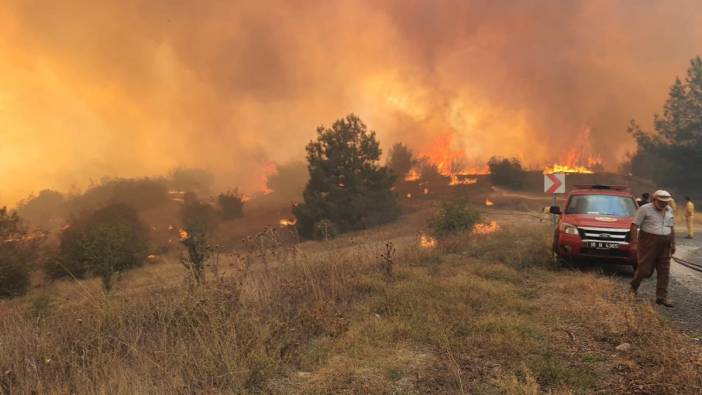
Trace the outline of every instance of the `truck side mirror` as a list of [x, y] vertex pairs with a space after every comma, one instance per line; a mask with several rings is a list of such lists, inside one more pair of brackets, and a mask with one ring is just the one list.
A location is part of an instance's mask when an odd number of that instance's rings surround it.
[[548, 213], [556, 215], [560, 215], [562, 214], [561, 210], [559, 206], [551, 206]]

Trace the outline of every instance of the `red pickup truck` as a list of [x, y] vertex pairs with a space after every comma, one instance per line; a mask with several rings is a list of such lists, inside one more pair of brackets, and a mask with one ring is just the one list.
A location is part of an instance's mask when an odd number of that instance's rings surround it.
[[558, 262], [571, 264], [583, 260], [599, 260], [622, 264], [628, 264], [636, 268], [637, 264], [636, 252], [630, 243], [630, 228], [637, 209], [637, 205], [633, 194], [627, 187], [602, 185], [577, 185], [565, 197], [565, 208], [562, 212], [559, 206], [551, 207], [550, 212], [559, 216], [558, 225], [554, 232], [553, 249], [554, 257]]

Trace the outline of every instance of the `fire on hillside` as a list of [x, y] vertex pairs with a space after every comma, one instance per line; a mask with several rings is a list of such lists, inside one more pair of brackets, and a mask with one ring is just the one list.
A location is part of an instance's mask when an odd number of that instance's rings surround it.
[[585, 128], [576, 138], [572, 147], [568, 152], [564, 159], [561, 163], [546, 167], [542, 173], [547, 174], [564, 173], [571, 174], [593, 174], [599, 171], [603, 168], [603, 162], [600, 157], [592, 153], [591, 134], [590, 128]]

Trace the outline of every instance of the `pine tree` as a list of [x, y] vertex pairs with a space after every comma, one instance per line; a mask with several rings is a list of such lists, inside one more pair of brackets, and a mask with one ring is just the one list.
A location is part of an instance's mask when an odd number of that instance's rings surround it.
[[691, 60], [685, 80], [676, 78], [669, 91], [669, 95], [663, 107], [663, 115], [654, 115], [654, 133], [647, 133], [632, 120], [628, 129], [637, 142], [638, 150], [631, 160], [631, 167], [634, 174], [650, 178], [663, 186], [667, 186], [690, 192], [702, 193], [702, 59], [698, 56]]
[[362, 229], [395, 220], [399, 214], [398, 198], [391, 189], [395, 178], [387, 168], [378, 164], [381, 151], [374, 131], [368, 131], [367, 126], [356, 116], [351, 114], [346, 117], [338, 120], [330, 128], [318, 127], [317, 132], [317, 140], [309, 143], [307, 147], [307, 159], [310, 178], [303, 194], [304, 202], [294, 207], [298, 229], [303, 237], [312, 237], [318, 224], [323, 223], [327, 228], [331, 224], [334, 228], [332, 233]]

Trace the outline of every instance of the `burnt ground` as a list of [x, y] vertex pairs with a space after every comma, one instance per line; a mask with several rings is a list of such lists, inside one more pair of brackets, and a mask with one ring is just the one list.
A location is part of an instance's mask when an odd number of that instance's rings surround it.
[[[671, 266], [671, 281], [669, 287], [669, 295], [675, 305], [672, 309], [654, 304], [655, 298], [656, 274], [654, 273], [651, 278], [643, 281], [636, 299], [641, 303], [652, 303], [663, 315], [669, 319], [674, 327], [702, 341], [702, 273], [693, 270], [672, 261]], [[612, 265], [597, 263], [592, 263], [580, 267], [586, 271], [598, 271], [621, 282], [623, 287], [627, 287], [633, 273], [632, 268], [628, 266]], [[678, 236], [676, 257], [696, 263], [702, 264], [702, 237], [698, 235], [696, 239], [691, 240]]]

